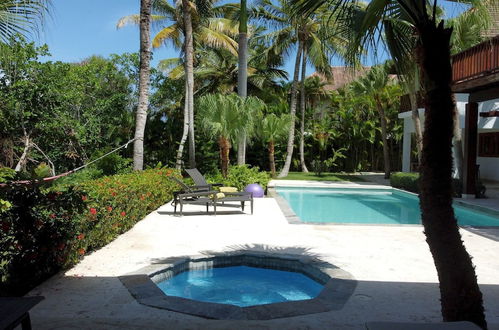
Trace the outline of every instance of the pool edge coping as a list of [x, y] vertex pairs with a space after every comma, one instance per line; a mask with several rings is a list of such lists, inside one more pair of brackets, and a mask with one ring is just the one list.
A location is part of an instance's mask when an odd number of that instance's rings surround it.
[[[372, 226], [395, 227], [403, 226], [406, 227], [422, 227], [422, 224], [396, 224], [358, 223], [311, 222], [305, 222], [300, 219], [292, 209], [287, 201], [282, 196], [277, 193], [276, 189], [279, 185], [275, 185], [268, 188], [268, 195], [275, 199], [284, 216], [289, 224], [314, 225], [321, 225], [360, 226]], [[329, 188], [336, 189], [340, 188], [345, 189], [364, 189], [369, 190], [380, 189], [393, 190], [419, 198], [418, 194], [390, 186], [382, 185], [370, 186], [342, 186], [334, 187], [326, 185], [310, 186], [286, 185], [282, 185], [283, 188]], [[474, 204], [453, 198], [453, 202], [458, 206], [481, 212], [491, 216], [499, 217], [499, 211], [483, 206]], [[499, 229], [499, 226], [491, 226], [457, 225], [463, 229], [473, 228], [486, 229]]]
[[[139, 303], [147, 306], [210, 319], [229, 320], [266, 320], [318, 313], [341, 309], [354, 292], [357, 285], [355, 278], [348, 272], [338, 267], [313, 256], [250, 251], [227, 252], [222, 255], [203, 255], [174, 258], [163, 263], [160, 262], [146, 266], [138, 270], [119, 277], [122, 283]], [[280, 269], [301, 273], [316, 281], [321, 283], [324, 287], [317, 297], [310, 299], [244, 307], [240, 307], [233, 305], [205, 302], [166, 295], [155, 283], [153, 278], [176, 267], [181, 267], [191, 263], [202, 262], [224, 257], [231, 258], [234, 265], [247, 265], [255, 267], [268, 268], [273, 269], [270, 265], [255, 265], [248, 261], [252, 258], [271, 259], [274, 263], [278, 260], [283, 262]], [[327, 281], [319, 281], [316, 276], [310, 275], [316, 270], [323, 276], [328, 277]], [[290, 262], [301, 264], [304, 267], [300, 271], [289, 266]]]

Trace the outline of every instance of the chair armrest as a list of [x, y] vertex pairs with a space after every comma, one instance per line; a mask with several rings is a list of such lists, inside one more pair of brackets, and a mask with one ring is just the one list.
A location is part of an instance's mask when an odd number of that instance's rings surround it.
[[212, 186], [210, 185], [192, 185], [194, 186], [190, 186], [188, 187], [194, 190], [201, 191], [212, 190]]
[[223, 193], [227, 196], [250, 196], [252, 200], [253, 196], [251, 192], [225, 192]]
[[221, 183], [214, 183], [209, 185], [216, 187], [220, 187], [225, 186]]
[[211, 190], [210, 191], [206, 191], [198, 192], [187, 193], [179, 194], [178, 196], [179, 198], [186, 197], [194, 197], [207, 196], [215, 194], [215, 197], [218, 192], [219, 191]]

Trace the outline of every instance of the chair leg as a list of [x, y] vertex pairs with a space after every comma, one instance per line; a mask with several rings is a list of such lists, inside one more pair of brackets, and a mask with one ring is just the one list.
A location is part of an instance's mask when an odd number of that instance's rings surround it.
[[183, 205], [181, 201], [180, 204], [180, 216], [183, 216]]
[[252, 198], [250, 202], [251, 204], [251, 213], [253, 216], [253, 200]]
[[177, 208], [177, 202], [174, 202], [174, 214], [176, 214]]
[[214, 216], [216, 216], [216, 202], [213, 203], [214, 209]]
[[209, 213], [209, 203], [206, 203], [206, 212]]
[[30, 330], [32, 329], [30, 317], [29, 313], [26, 313], [25, 316], [22, 321], [21, 326], [22, 326], [22, 330]]
[[241, 201], [241, 204], [242, 212], [244, 212], [245, 206], [245, 202], [243, 201]]

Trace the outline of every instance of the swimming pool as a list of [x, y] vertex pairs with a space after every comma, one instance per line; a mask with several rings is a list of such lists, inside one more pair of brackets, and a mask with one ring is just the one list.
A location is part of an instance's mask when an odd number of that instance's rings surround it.
[[[420, 224], [421, 220], [418, 196], [393, 189], [366, 189], [344, 188], [309, 188], [287, 187], [276, 187], [277, 193], [285, 199], [295, 214], [305, 223], [340, 223], [373, 224]], [[499, 226], [499, 217], [457, 205], [453, 205], [459, 225], [466, 226]]]
[[187, 271], [170, 278], [156, 284], [167, 295], [214, 303], [229, 304], [242, 307], [310, 299], [317, 297], [323, 288], [323, 285], [300, 273], [280, 270], [242, 266], [233, 266], [229, 267], [200, 269]]

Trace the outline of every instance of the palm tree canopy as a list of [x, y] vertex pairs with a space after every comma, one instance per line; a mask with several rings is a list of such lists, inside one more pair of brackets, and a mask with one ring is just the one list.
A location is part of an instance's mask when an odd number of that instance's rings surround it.
[[[194, 36], [194, 47], [196, 48], [202, 45], [217, 48], [221, 48], [229, 50], [232, 54], [237, 54], [237, 43], [234, 39], [238, 33], [238, 29], [237, 22], [223, 16], [228, 15], [234, 10], [234, 4], [225, 4], [216, 6], [218, 0], [212, 1], [202, 1], [190, 2]], [[156, 0], [153, 4], [153, 13], [152, 17], [153, 27], [159, 30], [153, 39], [152, 44], [155, 49], [166, 43], [170, 43], [177, 49], [182, 49], [184, 34], [184, 26], [182, 12], [182, 4], [178, 3], [177, 7], [172, 6], [167, 0]], [[140, 15], [135, 14], [123, 17], [117, 22], [117, 29], [130, 24], [138, 25]]]
[[51, 0], [0, 0], [0, 42], [5, 43], [9, 38], [18, 33], [26, 36], [26, 35], [39, 32], [39, 29], [49, 11]]
[[284, 114], [279, 117], [273, 113], [272, 113], [265, 116], [259, 126], [258, 133], [261, 139], [265, 142], [275, 142], [286, 138], [291, 124], [291, 116], [288, 114]]
[[256, 97], [250, 97], [242, 98], [235, 94], [224, 95], [222, 94], [208, 94], [199, 98], [199, 116], [201, 118], [201, 125], [207, 134], [214, 137], [222, 137], [227, 139], [232, 142], [236, 142], [241, 133], [251, 134], [254, 127], [254, 118], [258, 117], [258, 113], [262, 111], [265, 106], [263, 102]]

